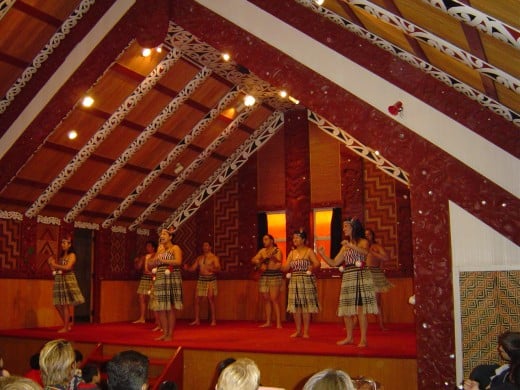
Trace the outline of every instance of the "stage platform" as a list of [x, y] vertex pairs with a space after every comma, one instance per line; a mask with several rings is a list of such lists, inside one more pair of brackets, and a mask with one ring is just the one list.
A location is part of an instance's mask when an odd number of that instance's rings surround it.
[[[106, 324], [77, 324], [71, 332], [63, 334], [57, 333], [57, 328], [36, 328], [9, 330], [0, 330], [6, 369], [27, 361], [29, 356], [48, 340], [62, 338], [70, 339], [86, 358], [99, 342], [105, 346], [105, 353], [112, 353], [126, 349], [136, 349], [155, 356], [175, 352], [179, 346], [183, 349], [184, 389], [206, 389], [211, 387], [211, 378], [217, 363], [224, 358], [249, 356], [257, 362], [262, 372], [262, 384], [292, 389], [299, 389], [301, 379], [318, 370], [329, 367], [341, 368], [353, 376], [370, 376], [383, 383], [385, 389], [416, 389], [416, 339], [414, 326], [409, 324], [388, 324], [388, 331], [382, 331], [374, 324], [369, 324], [368, 347], [359, 349], [356, 345], [338, 346], [335, 341], [342, 339], [345, 335], [342, 323], [311, 323], [310, 339], [288, 337], [294, 332], [294, 323], [285, 323], [283, 329], [269, 328], [259, 328], [259, 323], [240, 321], [219, 322], [215, 327], [203, 322], [200, 326], [189, 326], [188, 321], [178, 321], [173, 341], [167, 342], [154, 340], [161, 334], [152, 330], [153, 324], [110, 323]], [[355, 330], [355, 341], [359, 341], [359, 330]], [[20, 363], [21, 354], [25, 355]]]

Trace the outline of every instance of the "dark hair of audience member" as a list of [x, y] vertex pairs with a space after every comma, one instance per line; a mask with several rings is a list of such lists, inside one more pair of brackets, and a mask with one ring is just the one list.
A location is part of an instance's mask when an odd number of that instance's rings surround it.
[[228, 366], [236, 361], [236, 359], [231, 357], [229, 357], [218, 362], [213, 376], [212, 381], [211, 389], [214, 389], [218, 381], [218, 379], [222, 371]]
[[148, 380], [149, 359], [144, 355], [136, 351], [128, 350], [116, 354], [107, 364], [108, 388], [111, 390], [141, 390]]
[[507, 331], [501, 334], [498, 338], [498, 343], [504, 350], [510, 358], [510, 372], [509, 377], [511, 382], [517, 385], [520, 385], [520, 332]]
[[93, 363], [87, 363], [82, 369], [82, 379], [87, 383], [91, 383], [93, 379], [94, 376], [98, 375], [100, 370], [98, 366], [99, 365], [97, 365]]

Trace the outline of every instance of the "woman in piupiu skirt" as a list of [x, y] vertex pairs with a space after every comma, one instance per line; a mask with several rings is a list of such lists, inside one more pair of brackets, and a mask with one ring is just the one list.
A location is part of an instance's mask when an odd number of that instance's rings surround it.
[[365, 266], [367, 253], [368, 255], [369, 244], [364, 235], [364, 228], [360, 221], [356, 219], [348, 219], [343, 222], [343, 231], [346, 238], [342, 243], [342, 248], [333, 260], [325, 254], [324, 248], [319, 248], [319, 252], [323, 259], [331, 266], [339, 266], [342, 273], [342, 280], [337, 315], [344, 318], [346, 333], [346, 338], [337, 342], [338, 345], [353, 344], [353, 331], [354, 319], [357, 314], [361, 333], [361, 337], [358, 347], [367, 347], [367, 332], [368, 326], [366, 314], [377, 314], [378, 310], [372, 276], [370, 272]]

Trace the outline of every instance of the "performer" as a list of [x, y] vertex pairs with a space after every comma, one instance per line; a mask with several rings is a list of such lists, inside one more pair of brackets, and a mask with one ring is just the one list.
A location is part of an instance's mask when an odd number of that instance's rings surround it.
[[276, 244], [273, 235], [267, 234], [262, 237], [264, 248], [260, 249], [257, 254], [253, 257], [251, 261], [262, 273], [259, 280], [259, 291], [262, 295], [265, 304], [266, 322], [259, 327], [271, 327], [271, 315], [274, 308], [277, 329], [282, 329], [280, 313], [279, 296], [282, 284], [282, 279], [283, 275], [281, 271], [283, 256]]
[[142, 256], [137, 257], [134, 261], [134, 265], [136, 270], [141, 272], [141, 278], [138, 287], [137, 291], [139, 302], [140, 313], [140, 317], [132, 323], [145, 323], [146, 319], [146, 308], [147, 302], [150, 292], [152, 284], [152, 275], [151, 270], [148, 270], [145, 266], [147, 260], [154, 257], [157, 250], [157, 244], [153, 241], [147, 241], [145, 246], [146, 254]]
[[358, 219], [346, 219], [343, 223], [343, 231], [346, 238], [342, 243], [342, 248], [333, 260], [326, 255], [323, 247], [319, 247], [319, 253], [326, 262], [333, 267], [341, 265], [340, 269], [343, 273], [337, 315], [344, 318], [346, 333], [346, 338], [337, 342], [338, 345], [353, 344], [353, 327], [356, 314], [358, 318], [361, 332], [361, 337], [358, 347], [367, 347], [367, 331], [368, 325], [366, 315], [367, 313], [378, 314], [373, 282], [371, 274], [365, 266], [369, 247], [369, 243], [364, 236], [364, 227]]
[[216, 273], [221, 269], [219, 258], [212, 251], [211, 245], [208, 241], [204, 241], [202, 247], [203, 254], [197, 257], [191, 266], [185, 265], [185, 269], [192, 272], [199, 270], [199, 274], [195, 294], [194, 304], [195, 320], [189, 324], [192, 325], [200, 325], [200, 302], [203, 297], [207, 297], [210, 308], [211, 326], [216, 326], [215, 296], [218, 294]]
[[160, 236], [160, 241], [161, 245], [158, 250], [155, 262], [156, 268], [156, 278], [154, 282], [154, 295], [157, 301], [155, 309], [158, 313], [160, 324], [164, 334], [155, 340], [171, 341], [173, 337], [173, 331], [175, 327], [175, 316], [174, 309], [180, 310], [183, 308], [182, 281], [180, 267], [182, 263], [182, 252], [179, 246], [172, 243], [173, 230], [162, 229]]
[[85, 300], [79, 288], [77, 280], [73, 270], [76, 260], [76, 254], [72, 246], [72, 240], [69, 235], [61, 240], [61, 246], [62, 252], [58, 261], [53, 256], [49, 257], [48, 262], [53, 273], [54, 277], [53, 302], [63, 322], [63, 327], [57, 332], [62, 333], [72, 330], [74, 319], [74, 306], [84, 303]]
[[384, 269], [382, 267], [385, 261], [388, 261], [389, 257], [385, 249], [375, 241], [375, 232], [371, 229], [367, 228], [365, 231], [365, 235], [369, 243], [369, 252], [367, 256], [367, 265], [372, 275], [378, 308], [378, 321], [381, 330], [386, 330], [385, 325], [384, 327], [383, 312], [381, 294], [390, 290], [393, 286], [393, 284], [389, 282], [385, 275]]
[[294, 249], [288, 254], [287, 261], [282, 267], [283, 272], [291, 271], [288, 274], [289, 279], [287, 312], [293, 313], [296, 327], [296, 332], [291, 335], [291, 337], [298, 337], [309, 338], [309, 334], [310, 314], [319, 312], [319, 304], [317, 294], [316, 278], [312, 271], [319, 268], [320, 264], [313, 250], [305, 245], [306, 235], [305, 231], [298, 231], [293, 234], [293, 241]]

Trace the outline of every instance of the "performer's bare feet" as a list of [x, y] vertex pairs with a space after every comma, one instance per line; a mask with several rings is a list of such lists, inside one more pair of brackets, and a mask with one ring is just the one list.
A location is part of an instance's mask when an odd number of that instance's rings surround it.
[[145, 320], [143, 319], [138, 319], [138, 320], [131, 322], [134, 324], [146, 323], [145, 322]]
[[310, 338], [309, 334], [305, 334], [304, 333], [303, 338], [308, 339]]
[[200, 321], [198, 320], [194, 320], [194, 321], [188, 324], [191, 326], [195, 326], [196, 324], [196, 326], [200, 325]]
[[353, 339], [351, 338], [346, 338], [342, 340], [341, 340], [336, 343], [338, 345], [344, 345], [353, 344]]
[[68, 327], [64, 327], [60, 329], [56, 332], [59, 333], [65, 333], [69, 331], [69, 328]]
[[271, 324], [267, 322], [259, 326], [261, 328], [270, 327], [271, 325]]
[[161, 327], [158, 325], [156, 327], [151, 330], [153, 331], [162, 331]]
[[298, 332], [296, 332], [289, 336], [292, 338], [302, 337], [302, 334], [301, 333], [297, 331]]
[[367, 347], [367, 342], [365, 341], [360, 341], [360, 343], [358, 345], [359, 348], [363, 348]]
[[276, 328], [279, 329], [283, 329], [282, 325], [281, 324], [277, 324]]
[[172, 336], [168, 336], [166, 337], [165, 337], [161, 340], [166, 341], [172, 341]]
[[216, 326], [216, 321], [212, 321], [214, 322], [211, 322], [210, 326]]
[[165, 340], [165, 335], [163, 335], [161, 336], [154, 339], [154, 340], [159, 341]]

